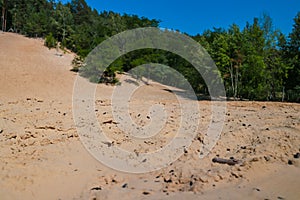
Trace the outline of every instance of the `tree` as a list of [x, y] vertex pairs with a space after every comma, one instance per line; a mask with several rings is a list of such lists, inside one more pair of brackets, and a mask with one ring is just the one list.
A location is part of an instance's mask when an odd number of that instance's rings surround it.
[[265, 42], [264, 51], [264, 62], [266, 66], [266, 70], [265, 75], [267, 78], [268, 92], [268, 96], [269, 100], [277, 99], [277, 93], [283, 90], [282, 94], [281, 99], [284, 99], [284, 80], [287, 76], [287, 73], [289, 68], [288, 64], [284, 62], [282, 51], [280, 49], [279, 45], [280, 41], [284, 40], [284, 35], [278, 30], [274, 30], [273, 24], [272, 20], [270, 16], [266, 14], [264, 14], [261, 20], [261, 28], [264, 33]]
[[240, 83], [240, 79], [241, 75], [240, 73], [244, 58], [244, 56], [242, 50], [243, 44], [242, 33], [241, 34], [240, 29], [237, 25], [233, 24], [230, 28], [228, 32], [229, 32], [229, 52], [230, 64], [229, 68], [231, 84], [232, 92], [232, 94], [235, 100], [239, 95], [239, 91], [238, 91]]
[[286, 61], [290, 63], [291, 67], [289, 71], [288, 72], [288, 79], [286, 79], [286, 85], [285, 83], [286, 88], [288, 91], [289, 100], [296, 101], [300, 102], [300, 60], [300, 12], [299, 12], [294, 19], [294, 23], [292, 31], [289, 35], [286, 50]]

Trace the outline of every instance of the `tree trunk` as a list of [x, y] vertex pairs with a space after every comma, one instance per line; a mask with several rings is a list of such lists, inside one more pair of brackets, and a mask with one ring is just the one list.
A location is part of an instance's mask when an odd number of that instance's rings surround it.
[[282, 93], [282, 103], [284, 101], [285, 95], [285, 87], [283, 86], [282, 90], [283, 88]]
[[7, 10], [6, 12], [7, 0], [3, 0], [2, 15], [1, 19], [2, 21], [2, 30], [3, 32], [6, 31], [6, 20], [7, 22], [6, 16], [7, 18], [6, 14]]
[[234, 93], [232, 93], [234, 97], [234, 100], [236, 100], [234, 95], [235, 93], [234, 79], [233, 70], [233, 65], [231, 61], [230, 64], [230, 70], [229, 68], [231, 78], [231, 82], [232, 92]]
[[240, 63], [239, 66], [236, 67], [235, 82], [235, 88], [234, 99], [236, 99], [238, 94], [237, 89], [238, 91], [238, 78]]

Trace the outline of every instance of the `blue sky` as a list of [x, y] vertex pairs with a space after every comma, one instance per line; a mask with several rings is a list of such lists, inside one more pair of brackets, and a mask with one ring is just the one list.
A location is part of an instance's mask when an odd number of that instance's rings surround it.
[[274, 27], [280, 29], [285, 35], [291, 32], [293, 23], [293, 19], [300, 10], [300, 0], [218, 0], [203, 1], [199, 0], [141, 0], [85, 0], [91, 7], [96, 9], [100, 12], [105, 10], [109, 11], [109, 10], [120, 13], [135, 14], [140, 16], [144, 16], [148, 18], [161, 20], [161, 27], [178, 30], [193, 35], [201, 33], [205, 30], [217, 27], [228, 28], [231, 24], [235, 23], [243, 28], [248, 20], [251, 23], [254, 17], [261, 17], [263, 13], [269, 14], [273, 20]]

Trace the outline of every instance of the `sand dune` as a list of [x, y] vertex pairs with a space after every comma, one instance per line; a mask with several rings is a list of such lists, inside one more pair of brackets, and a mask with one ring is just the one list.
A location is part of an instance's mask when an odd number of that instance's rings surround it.
[[[198, 101], [201, 113], [198, 132], [192, 144], [176, 162], [158, 171], [141, 174], [133, 174], [116, 171], [102, 164], [90, 155], [81, 142], [73, 119], [72, 94], [76, 74], [70, 71], [73, 54], [50, 50], [43, 46], [43, 41], [39, 39], [31, 39], [11, 33], [0, 33], [0, 174], [0, 199], [138, 199], [300, 199], [300, 160], [296, 154], [300, 152], [300, 105], [291, 103], [257, 102], [227, 102], [227, 109], [225, 123], [219, 140], [208, 156], [199, 160], [199, 152], [202, 146], [203, 138], [210, 123], [211, 111], [209, 101]], [[134, 94], [129, 113], [136, 124], [144, 125], [149, 122], [148, 109], [156, 102], [164, 105], [169, 112], [168, 125], [161, 131], [162, 135], [139, 143], [133, 140], [118, 130], [117, 124], [109, 123], [114, 121], [111, 111], [111, 95], [114, 87], [103, 85], [97, 86], [96, 101], [96, 115], [107, 135], [116, 145], [129, 151], [143, 152], [153, 150], [167, 144], [178, 125], [180, 111], [174, 94], [164, 90], [164, 86], [154, 84], [144, 85]], [[211, 162], [216, 157], [228, 159], [232, 157], [240, 161], [236, 166]]]

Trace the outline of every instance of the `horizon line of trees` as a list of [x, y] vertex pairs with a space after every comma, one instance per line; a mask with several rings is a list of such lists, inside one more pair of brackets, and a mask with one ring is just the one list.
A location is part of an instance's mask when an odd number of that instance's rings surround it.
[[[236, 99], [289, 101], [300, 102], [300, 11], [295, 17], [292, 32], [286, 35], [275, 29], [271, 17], [265, 13], [261, 18], [254, 18], [253, 22], [247, 22], [244, 29], [235, 24], [226, 29], [222, 28], [215, 28], [193, 36], [188, 35], [203, 46], [215, 62], [220, 72], [226, 90], [227, 96]], [[31, 37], [45, 37], [45, 45], [51, 48], [59, 45], [63, 48], [69, 49], [78, 55], [77, 60], [82, 60], [100, 43], [110, 37], [123, 31], [141, 27], [159, 27], [160, 21], [135, 15], [121, 14], [110, 11], [99, 12], [88, 5], [85, 0], [72, 0], [64, 5], [61, 1], [51, 0], [0, 0], [1, 18], [1, 25], [2, 31], [11, 31]], [[144, 49], [131, 52], [121, 57], [109, 66], [100, 82], [113, 83], [117, 83], [116, 72], [126, 72], [137, 66], [151, 62], [170, 66], [178, 71], [187, 78], [196, 93], [208, 94], [207, 87], [201, 76], [194, 70], [192, 65], [179, 56], [172, 53], [154, 49]], [[155, 72], [154, 77], [166, 84], [179, 87], [181, 83], [176, 82], [176, 78], [164, 80], [171, 71], [162, 69]], [[95, 74], [100, 72], [97, 66], [86, 66], [82, 74], [94, 82], [99, 82]]]

